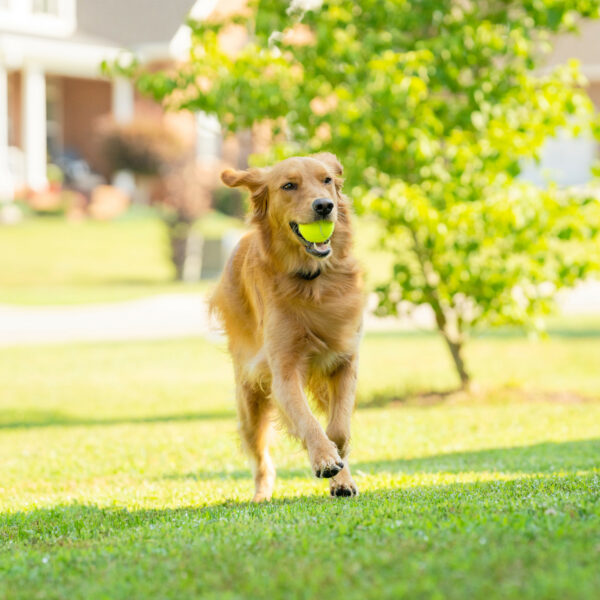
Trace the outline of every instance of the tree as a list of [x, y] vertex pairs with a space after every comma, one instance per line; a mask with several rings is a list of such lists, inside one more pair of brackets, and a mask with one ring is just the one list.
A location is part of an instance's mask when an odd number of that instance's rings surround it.
[[[272, 123], [275, 143], [268, 158], [327, 150], [340, 155], [346, 167], [346, 189], [361, 210], [381, 217], [385, 230], [381, 242], [397, 256], [389, 281], [378, 289], [381, 313], [394, 314], [408, 306], [428, 304], [451, 353], [463, 386], [470, 381], [463, 355], [464, 338], [474, 327], [530, 323], [550, 309], [557, 289], [573, 284], [598, 269], [599, 202], [585, 194], [574, 194], [551, 185], [543, 191], [516, 179], [523, 160], [538, 157], [543, 141], [563, 127], [577, 134], [585, 127], [600, 129], [575, 62], [548, 72], [541, 68], [554, 34], [573, 29], [581, 17], [598, 17], [598, 0], [363, 0], [332, 0], [305, 12], [300, 1], [264, 0], [246, 15], [223, 23], [194, 23], [190, 61], [176, 72], [135, 73], [139, 88], [174, 107], [215, 113], [227, 131], [237, 131], [265, 121]], [[250, 42], [233, 57], [219, 45], [220, 36], [231, 26], [247, 27]]]
[[[144, 177], [150, 185], [149, 202], [158, 208], [158, 213], [167, 229], [170, 253], [176, 280], [184, 280], [186, 276], [186, 264], [197, 262], [201, 249], [201, 241], [194, 231], [195, 222], [210, 209], [211, 197], [209, 187], [212, 178], [196, 162], [192, 151], [176, 133], [157, 120], [139, 118], [127, 124], [104, 123], [101, 133], [102, 147], [106, 165], [112, 173], [125, 169], [140, 177]], [[199, 277], [199, 271], [193, 277]]]

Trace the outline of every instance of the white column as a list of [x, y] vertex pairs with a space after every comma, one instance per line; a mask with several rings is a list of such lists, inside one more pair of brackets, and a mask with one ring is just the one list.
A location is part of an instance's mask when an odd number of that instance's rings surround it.
[[134, 91], [133, 86], [130, 80], [122, 76], [118, 76], [113, 80], [112, 89], [112, 111], [114, 119], [118, 123], [128, 123], [133, 119], [134, 113]]
[[23, 104], [22, 117], [25, 159], [26, 180], [29, 187], [34, 190], [44, 188], [47, 184], [46, 172], [47, 156], [46, 109], [46, 85], [44, 72], [40, 66], [31, 64], [24, 65], [22, 76], [22, 98]]
[[9, 0], [10, 8], [12, 12], [16, 14], [20, 17], [26, 19], [31, 17], [32, 8], [33, 0]]
[[218, 120], [214, 115], [210, 115], [200, 110], [196, 115], [196, 156], [199, 161], [205, 163], [211, 163], [220, 158], [221, 128]]
[[0, 63], [0, 202], [11, 199], [14, 192], [13, 180], [8, 167], [8, 81], [6, 67]]

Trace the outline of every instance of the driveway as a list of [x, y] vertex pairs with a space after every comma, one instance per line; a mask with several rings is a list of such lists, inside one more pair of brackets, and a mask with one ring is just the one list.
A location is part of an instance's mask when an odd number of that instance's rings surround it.
[[206, 336], [217, 335], [210, 330], [205, 295], [191, 294], [168, 294], [124, 302], [103, 304], [57, 307], [20, 307], [0, 305], [0, 345], [82, 341], [133, 340], [173, 338], [199, 335]]
[[[209, 320], [205, 294], [167, 294], [141, 299], [118, 303], [57, 307], [21, 307], [0, 305], [0, 346], [81, 341], [106, 341], [160, 339], [194, 336], [201, 336], [211, 339], [218, 339], [220, 335], [218, 327]], [[589, 282], [561, 295], [559, 301], [562, 313], [567, 315], [588, 314], [600, 314], [600, 282]], [[371, 297], [365, 316], [365, 331], [402, 330], [433, 327], [433, 317], [426, 306], [418, 309], [412, 319], [378, 318], [371, 314], [377, 299]]]

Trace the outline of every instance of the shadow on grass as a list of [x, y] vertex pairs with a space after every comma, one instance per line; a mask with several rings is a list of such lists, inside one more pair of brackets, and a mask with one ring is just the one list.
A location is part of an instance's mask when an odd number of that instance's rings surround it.
[[461, 394], [465, 394], [464, 390], [458, 387], [443, 390], [417, 391], [400, 393], [396, 393], [392, 391], [380, 391], [373, 394], [367, 399], [358, 398], [357, 405], [359, 409], [378, 408], [386, 407], [391, 404], [397, 404], [409, 402], [425, 406], [434, 406], [443, 402], [449, 398]]
[[[575, 476], [566, 474], [469, 483], [456, 483], [398, 488], [385, 488], [364, 493], [357, 498], [332, 498], [325, 493], [277, 499], [257, 505], [249, 501], [226, 501], [209, 505], [162, 509], [130, 510], [116, 507], [104, 508], [76, 503], [45, 508], [0, 514], [0, 538], [17, 544], [36, 546], [42, 551], [49, 545], [73, 543], [80, 544], [87, 540], [98, 542], [115, 535], [124, 534], [127, 538], [129, 530], [142, 527], [157, 531], [154, 535], [165, 537], [172, 534], [175, 544], [182, 529], [198, 531], [200, 535], [206, 535], [206, 527], [216, 527], [221, 532], [225, 528], [243, 533], [253, 524], [265, 522], [265, 527], [288, 525], [295, 531], [297, 536], [306, 535], [307, 529], [352, 522], [365, 516], [371, 524], [401, 517], [404, 522], [414, 517], [421, 523], [425, 520], [442, 523], [448, 519], [449, 502], [452, 506], [452, 514], [470, 516], [476, 520], [481, 519], [483, 509], [489, 513], [525, 510], [531, 519], [532, 498], [537, 495], [545, 502], [550, 494], [556, 503], [567, 502], [569, 493], [592, 494], [598, 483], [598, 473], [586, 473]], [[305, 516], [306, 525], [298, 529], [298, 518]], [[139, 542], [147, 544], [147, 536]], [[541, 516], [545, 506], [542, 501]]]
[[[574, 473], [581, 470], [600, 468], [600, 438], [567, 442], [545, 442], [539, 444], [442, 454], [420, 458], [354, 462], [350, 460], [351, 467], [354, 473], [362, 472], [369, 474], [389, 473], [398, 475], [421, 473], [449, 473], [454, 474], [470, 472], [541, 474], [556, 472], [567, 473]], [[227, 471], [197, 471], [185, 474], [166, 474], [162, 479], [223, 480], [248, 480], [253, 479], [250, 468]], [[281, 479], [293, 479], [313, 476], [307, 462], [306, 469], [279, 469], [276, 476]]]
[[453, 474], [475, 472], [541, 474], [557, 472], [566, 473], [574, 473], [580, 470], [600, 468], [600, 439], [589, 439], [567, 442], [545, 442], [536, 444], [474, 451], [456, 452], [419, 458], [386, 460], [382, 461], [359, 462], [353, 465], [355, 470], [367, 471], [374, 474], [381, 473], [409, 474], [422, 473], [449, 473]]
[[551, 390], [530, 389], [507, 385], [488, 388], [478, 386], [476, 382], [470, 391], [457, 387], [440, 390], [412, 391], [399, 392], [392, 390], [381, 390], [374, 393], [367, 398], [358, 397], [358, 408], [366, 409], [373, 408], [382, 408], [391, 405], [407, 404], [413, 406], [425, 407], [438, 405], [448, 401], [476, 401], [480, 402], [490, 400], [496, 401], [526, 402], [543, 402], [569, 404], [591, 402], [597, 402], [600, 398], [589, 396], [566, 390], [555, 391]]
[[[387, 407], [391, 405], [399, 405], [408, 404], [412, 406], [423, 407], [435, 406], [452, 400], [486, 400], [488, 396], [498, 400], [530, 402], [545, 402], [574, 403], [597, 402], [600, 398], [587, 397], [577, 393], [564, 391], [560, 392], [522, 389], [517, 387], [504, 386], [471, 392], [466, 391], [458, 387], [442, 390], [399, 392], [385, 390], [376, 392], [365, 399], [357, 398], [357, 410]], [[7, 429], [61, 426], [107, 426], [127, 424], [144, 424], [212, 420], [236, 419], [236, 413], [232, 410], [210, 411], [174, 414], [170, 415], [124, 416], [98, 418], [65, 414], [59, 411], [29, 410], [13, 410], [0, 410], [0, 430]]]
[[138, 417], [132, 416], [100, 418], [81, 417], [69, 415], [56, 411], [18, 411], [0, 412], [0, 430], [5, 429], [30, 428], [60, 426], [108, 426], [130, 424], [134, 425], [139, 424], [165, 423], [176, 422], [215, 420], [233, 419], [236, 415], [230, 411], [202, 412], [174, 414], [170, 415], [142, 416]]

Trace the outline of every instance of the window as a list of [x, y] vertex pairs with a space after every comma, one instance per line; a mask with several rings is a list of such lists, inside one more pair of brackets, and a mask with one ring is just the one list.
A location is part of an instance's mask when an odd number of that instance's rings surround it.
[[568, 132], [563, 130], [558, 133], [556, 137], [547, 139], [542, 149], [539, 164], [532, 160], [523, 162], [520, 178], [545, 188], [550, 180], [562, 186], [585, 185], [592, 179], [592, 168], [597, 158], [597, 144], [589, 132], [583, 133], [578, 137], [572, 137]]
[[58, 16], [59, 14], [59, 0], [33, 0], [32, 5], [32, 9], [33, 13], [38, 14], [46, 14]]
[[47, 77], [46, 82], [46, 117], [47, 149], [51, 159], [54, 160], [63, 152], [63, 97], [62, 80], [59, 78]]

